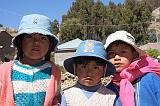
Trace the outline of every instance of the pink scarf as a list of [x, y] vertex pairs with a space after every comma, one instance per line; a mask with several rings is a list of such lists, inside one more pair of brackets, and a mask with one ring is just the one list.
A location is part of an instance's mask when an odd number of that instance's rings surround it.
[[[120, 99], [122, 103], [123, 106], [135, 106], [134, 95], [134, 88], [131, 82], [132, 82], [136, 79], [140, 77], [146, 73], [151, 72], [155, 73], [160, 76], [160, 63], [157, 62], [152, 58], [145, 55], [146, 56], [143, 56], [139, 58], [130, 64], [128, 68], [124, 69], [120, 74], [121, 75], [115, 75], [113, 78], [113, 83], [121, 82], [120, 83], [120, 92], [119, 90], [120, 95]], [[117, 79], [119, 80], [114, 80]], [[117, 78], [118, 77], [120, 78]]]

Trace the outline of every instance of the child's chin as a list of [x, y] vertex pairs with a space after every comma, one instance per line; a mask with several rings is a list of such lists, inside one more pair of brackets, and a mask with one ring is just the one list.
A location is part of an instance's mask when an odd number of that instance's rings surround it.
[[116, 69], [116, 73], [119, 73], [123, 70], [120, 69]]
[[90, 87], [95, 86], [91, 83], [84, 83], [85, 86]]

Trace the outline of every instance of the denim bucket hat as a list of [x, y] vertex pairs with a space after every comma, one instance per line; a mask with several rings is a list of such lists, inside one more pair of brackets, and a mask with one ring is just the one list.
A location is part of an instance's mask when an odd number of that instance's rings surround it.
[[127, 31], [121, 30], [120, 31], [116, 31], [116, 32], [111, 34], [107, 37], [106, 42], [104, 46], [105, 46], [105, 49], [107, 49], [111, 43], [112, 43], [119, 40], [124, 42], [130, 45], [131, 46], [138, 52], [139, 56], [142, 56], [146, 54], [146, 52], [136, 46], [135, 42], [135, 38], [129, 33]]
[[20, 23], [18, 30], [17, 36], [13, 38], [12, 42], [15, 47], [17, 47], [18, 43], [18, 40], [22, 34], [28, 34], [37, 33], [42, 34], [48, 36], [52, 39], [53, 43], [53, 50], [54, 50], [58, 43], [58, 39], [54, 34], [53, 36], [52, 24], [49, 18], [43, 15], [37, 14], [33, 14], [24, 16], [23, 17]]
[[101, 42], [93, 40], [84, 40], [86, 41], [82, 41], [79, 45], [79, 46], [76, 51], [75, 56], [72, 57], [65, 60], [64, 62], [64, 66], [67, 71], [72, 74], [74, 74], [74, 62], [77, 57], [81, 57], [85, 56], [84, 57], [88, 56], [92, 57], [96, 57], [100, 59], [102, 59], [102, 61], [105, 61], [107, 66], [105, 76], [113, 75], [116, 71], [116, 70], [113, 64], [107, 60], [106, 61], [107, 56], [107, 52], [105, 50], [104, 46]]

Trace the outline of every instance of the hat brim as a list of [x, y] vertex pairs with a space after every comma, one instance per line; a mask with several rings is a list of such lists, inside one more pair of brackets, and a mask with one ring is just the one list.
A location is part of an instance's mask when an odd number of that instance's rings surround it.
[[54, 50], [55, 48], [58, 44], [59, 39], [58, 41], [58, 39], [54, 34], [50, 33], [50, 31], [40, 28], [39, 29], [37, 28], [32, 28], [34, 29], [29, 28], [27, 29], [23, 29], [23, 30], [18, 32], [17, 35], [18, 36], [15, 36], [12, 40], [13, 45], [16, 47], [17, 47], [17, 44], [16, 43], [20, 35], [24, 34], [28, 34], [37, 33], [45, 35], [51, 37], [53, 40], [53, 46]]
[[[75, 74], [74, 70], [75, 72], [74, 65], [75, 59], [79, 57], [85, 57], [83, 56], [77, 56], [69, 58], [64, 61], [64, 67], [66, 70], [67, 71], [72, 74], [74, 75]], [[115, 74], [116, 70], [113, 64], [105, 59], [102, 58], [97, 56], [89, 56], [92, 57], [96, 57], [102, 59], [106, 62], [107, 66], [106, 70], [105, 77]], [[89, 57], [88, 55], [87, 57]]]

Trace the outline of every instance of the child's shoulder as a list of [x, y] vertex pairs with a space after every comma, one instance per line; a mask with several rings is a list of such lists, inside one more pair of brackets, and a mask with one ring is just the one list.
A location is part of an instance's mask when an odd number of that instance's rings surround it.
[[160, 78], [157, 74], [153, 73], [148, 73], [144, 75], [140, 78], [140, 81], [141, 85], [146, 86], [156, 86], [157, 84], [160, 85]]
[[[63, 91], [66, 92], [64, 91], [69, 91], [73, 89], [76, 89], [77, 88], [76, 85], [72, 85], [72, 86], [66, 88], [65, 87]], [[80, 89], [79, 87], [78, 89]]]
[[10, 74], [8, 73], [11, 73], [12, 66], [13, 62], [11, 61], [9, 62], [5, 62], [1, 64], [0, 65], [0, 80], [3, 76], [8, 75]]
[[159, 79], [160, 80], [159, 76], [155, 73], [150, 73], [152, 72], [148, 73], [141, 77], [143, 78], [140, 79], [145, 80], [150, 80]]
[[0, 68], [4, 68], [2, 69], [6, 68], [4, 67], [8, 68], [8, 66], [13, 64], [13, 61], [8, 61], [10, 62], [5, 62], [0, 64]]
[[118, 89], [115, 84], [111, 83], [110, 83], [105, 87], [108, 89], [112, 91], [113, 91], [118, 97], [119, 93]]

